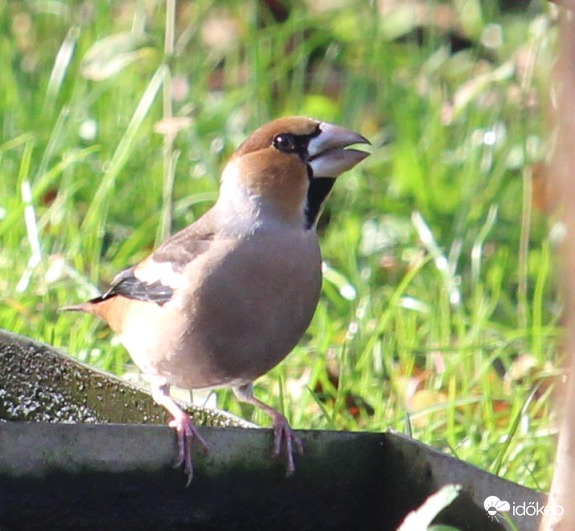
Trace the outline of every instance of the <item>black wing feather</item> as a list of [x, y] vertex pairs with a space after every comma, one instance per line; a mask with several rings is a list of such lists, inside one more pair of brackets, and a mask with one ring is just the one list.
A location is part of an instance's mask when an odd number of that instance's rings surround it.
[[137, 278], [134, 273], [134, 266], [120, 273], [115, 279], [110, 289], [103, 294], [89, 301], [91, 303], [98, 303], [118, 295], [121, 295], [127, 298], [148, 302], [153, 302], [162, 305], [169, 301], [173, 295], [173, 288], [163, 285], [159, 280], [152, 283], [147, 283]]
[[[201, 254], [209, 249], [210, 242], [216, 237], [212, 228], [213, 220], [213, 213], [209, 210], [205, 215], [193, 224], [175, 234], [160, 246], [152, 255], [153, 262], [160, 263], [169, 262], [174, 272], [181, 272], [187, 265]], [[162, 284], [160, 280], [148, 283], [137, 278], [134, 271], [135, 266], [123, 271], [116, 276], [109, 290], [88, 302], [97, 303], [119, 295], [132, 299], [148, 302], [152, 302], [163, 305], [172, 298], [174, 291], [172, 287]]]

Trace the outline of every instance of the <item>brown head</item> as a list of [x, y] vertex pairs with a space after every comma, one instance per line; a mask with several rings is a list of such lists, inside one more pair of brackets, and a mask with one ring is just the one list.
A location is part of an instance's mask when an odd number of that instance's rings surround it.
[[240, 190], [261, 205], [268, 207], [277, 215], [286, 220], [305, 224], [309, 229], [313, 226], [336, 177], [354, 166], [369, 155], [365, 152], [346, 148], [353, 144], [370, 144], [365, 138], [355, 132], [324, 122], [304, 117], [288, 117], [275, 120], [259, 128], [241, 144], [226, 167], [222, 177], [222, 195], [229, 198]]

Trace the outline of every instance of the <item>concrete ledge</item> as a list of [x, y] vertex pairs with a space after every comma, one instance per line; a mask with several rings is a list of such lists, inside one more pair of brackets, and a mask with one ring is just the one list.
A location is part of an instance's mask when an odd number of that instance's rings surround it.
[[[225, 426], [199, 428], [210, 448], [208, 455], [195, 451], [195, 476], [189, 488], [184, 488], [186, 480], [182, 470], [172, 468], [176, 453], [176, 441], [165, 411], [154, 403], [147, 391], [81, 364], [55, 348], [0, 330], [0, 530], [35, 529], [234, 529], [241, 530], [296, 529], [395, 530], [406, 514], [445, 484], [458, 483], [464, 488], [454, 503], [440, 515], [439, 521], [468, 530], [506, 529], [501, 523], [490, 520], [482, 505], [485, 498], [494, 495], [514, 505], [544, 502], [540, 494], [501, 479], [401, 435], [320, 431], [300, 431], [306, 455], [296, 458], [296, 474], [286, 479], [284, 463], [271, 460], [272, 431], [235, 427], [252, 425], [227, 413], [190, 406], [186, 408], [199, 426]], [[537, 519], [529, 516], [515, 518], [516, 526], [523, 531], [537, 530]]]
[[[209, 455], [195, 451], [196, 472], [190, 487], [184, 489], [185, 479], [182, 469], [174, 469], [172, 465], [176, 452], [175, 436], [171, 429], [162, 426], [57, 424], [6, 422], [0, 425], [0, 528], [5, 529], [207, 529], [395, 529], [407, 513], [443, 484], [458, 483], [463, 485], [463, 494], [442, 514], [441, 521], [464, 529], [477, 530], [503, 529], [500, 524], [491, 521], [483, 507], [483, 499], [493, 494], [512, 503], [543, 502], [539, 494], [498, 478], [400, 435], [311, 431], [301, 431], [306, 454], [296, 460], [296, 474], [286, 479], [283, 464], [268, 458], [273, 437], [270, 430], [234, 428], [200, 428], [209, 446]], [[536, 529], [536, 518], [528, 517], [516, 522], [521, 530]]]
[[[154, 402], [148, 390], [126, 382], [117, 377], [81, 363], [58, 349], [22, 336], [0, 330], [0, 419], [49, 422], [129, 423], [166, 424], [169, 420], [168, 413]], [[230, 426], [254, 427], [251, 423], [223, 411], [182, 404], [198, 426]]]

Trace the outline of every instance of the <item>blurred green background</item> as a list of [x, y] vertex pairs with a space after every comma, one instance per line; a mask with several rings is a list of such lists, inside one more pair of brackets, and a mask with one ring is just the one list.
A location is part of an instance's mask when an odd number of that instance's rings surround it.
[[[256, 384], [256, 396], [283, 410], [296, 428], [382, 430], [393, 428], [513, 481], [545, 490], [549, 484], [556, 429], [551, 397], [562, 375], [559, 356], [561, 300], [554, 288], [554, 244], [562, 228], [553, 222], [553, 196], [546, 179], [545, 157], [548, 147], [545, 117], [556, 38], [554, 7], [537, 1], [373, 1], [203, 0], [178, 2], [173, 24], [167, 1], [1, 1], [0, 164], [0, 327], [61, 347], [86, 363], [134, 378], [137, 372], [124, 349], [104, 324], [89, 316], [56, 313], [58, 307], [94, 296], [116, 273], [143, 258], [168, 234], [196, 220], [216, 200], [220, 170], [237, 145], [256, 127], [280, 115], [305, 114], [353, 128], [373, 140], [373, 156], [339, 180], [319, 228], [326, 267], [323, 296], [310, 330], [289, 358]], [[267, 417], [218, 390], [218, 406], [267, 425]]]

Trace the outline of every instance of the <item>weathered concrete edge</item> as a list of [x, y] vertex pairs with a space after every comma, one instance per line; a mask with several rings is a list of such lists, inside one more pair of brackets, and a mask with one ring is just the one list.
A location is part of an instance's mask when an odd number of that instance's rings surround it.
[[[55, 422], [165, 424], [169, 419], [167, 412], [155, 403], [149, 391], [141, 387], [127, 382], [115, 376], [82, 363], [56, 348], [23, 336], [0, 330], [0, 419], [48, 422]], [[182, 404], [198, 425], [223, 427], [230, 426], [254, 427], [254, 425], [227, 412], [186, 404]]]
[[[351, 493], [355, 492], [354, 479], [368, 475], [372, 484], [380, 486], [383, 492], [413, 491], [416, 500], [449, 483], [458, 483], [464, 487], [460, 511], [464, 516], [469, 513], [469, 502], [478, 507], [474, 518], [481, 517], [486, 496], [496, 495], [512, 504], [544, 503], [542, 494], [494, 476], [485, 471], [455, 459], [412, 439], [393, 433], [380, 434], [324, 431], [298, 431], [304, 442], [305, 454], [296, 460], [297, 472], [286, 483], [287, 490], [298, 484], [299, 490], [320, 484], [322, 474], [327, 478], [349, 475]], [[183, 473], [172, 466], [177, 451], [173, 429], [160, 426], [128, 425], [50, 424], [41, 423], [8, 422], [0, 424], [0, 483], [7, 478], [33, 482], [55, 475], [72, 477], [90, 474], [111, 474], [122, 482], [132, 482], [137, 490], [137, 477], [158, 478], [150, 482], [145, 481], [148, 496], [154, 497], [153, 487], [167, 482], [182, 490], [185, 496]], [[272, 442], [271, 430], [232, 428], [199, 428], [209, 447], [207, 456], [197, 448], [194, 454], [198, 486], [209, 484], [217, 491], [218, 482], [227, 482], [226, 477], [244, 478], [240, 489], [249, 488], [265, 492], [267, 485], [281, 480], [283, 464], [268, 458]], [[515, 522], [523, 530], [537, 529], [537, 520], [532, 517], [516, 517]], [[365, 471], [350, 470], [357, 465], [365, 467]], [[344, 469], [334, 471], [339, 462]], [[331, 454], [338, 462], [332, 463]], [[0, 488], [0, 506], [3, 501]]]
[[[50, 346], [0, 330], [0, 417], [9, 420], [28, 418], [20, 415], [22, 410], [31, 411], [30, 420], [77, 423], [56, 427], [40, 423], [0, 423], [0, 477], [31, 479], [56, 473], [72, 477], [88, 473], [105, 473], [120, 478], [132, 474], [146, 474], [178, 482], [182, 471], [174, 471], [171, 466], [175, 453], [174, 430], [158, 426], [129, 426], [116, 423], [162, 423], [167, 420], [165, 412], [156, 405], [145, 390], [87, 366]], [[338, 480], [331, 463], [327, 463], [323, 454], [332, 452], [335, 460], [347, 457], [335, 448], [353, 452], [360, 448], [367, 452], [365, 459], [349, 460], [348, 466], [366, 466], [366, 471], [355, 471], [357, 477], [368, 478], [392, 495], [403, 484], [403, 495], [414, 489], [420, 497], [447, 483], [461, 483], [465, 492], [459, 499], [466, 498], [482, 510], [484, 498], [494, 494], [513, 504], [544, 503], [540, 494], [501, 479], [403, 436], [394, 434], [348, 433], [310, 431], [301, 433], [306, 449], [305, 457], [298, 459], [298, 472], [291, 485], [327, 466], [334, 481]], [[216, 475], [241, 468], [248, 474], [262, 474], [254, 488], [264, 488], [265, 481], [282, 473], [282, 465], [267, 459], [271, 445], [270, 430], [204, 429], [203, 433], [212, 449], [207, 457], [196, 451], [197, 475]], [[250, 426], [246, 422], [224, 412], [214, 412], [191, 406], [189, 410], [201, 424]], [[536, 529], [536, 518], [515, 519], [522, 529]], [[382, 470], [376, 470], [367, 455], [379, 454], [378, 446], [385, 449], [378, 463]], [[108, 422], [109, 426], [92, 426], [81, 422]]]
[[[485, 499], [490, 496], [496, 496], [508, 502], [512, 509], [519, 507], [512, 517], [515, 524], [523, 531], [536, 531], [538, 527], [538, 518], [527, 514], [522, 514], [521, 507], [544, 505], [546, 497], [544, 493], [528, 488], [492, 474], [471, 464], [448, 455], [434, 448], [399, 433], [387, 433], [386, 438], [390, 443], [410, 465], [412, 474], [419, 476], [429, 475], [437, 491], [441, 486], [453, 483], [462, 485], [462, 494], [459, 499], [454, 502], [455, 507], [459, 502], [462, 506], [465, 498], [472, 500], [475, 505], [483, 509]], [[506, 528], [510, 529], [509, 525], [504, 521]]]

